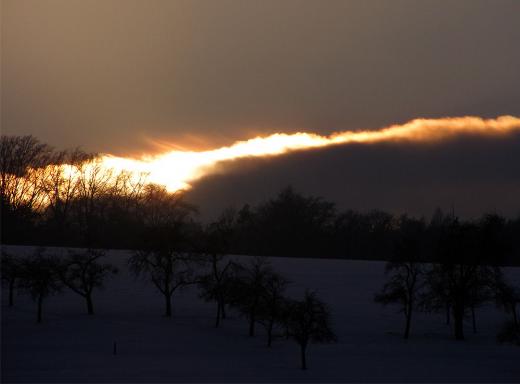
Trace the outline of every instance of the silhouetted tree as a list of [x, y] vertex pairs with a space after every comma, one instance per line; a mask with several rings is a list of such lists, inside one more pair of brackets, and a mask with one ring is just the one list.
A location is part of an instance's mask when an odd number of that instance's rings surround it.
[[165, 303], [165, 316], [172, 317], [172, 306], [171, 302], [173, 294], [179, 289], [190, 284], [196, 284], [198, 280], [195, 275], [195, 269], [201, 261], [199, 256], [193, 253], [196, 230], [196, 225], [191, 221], [190, 216], [194, 208], [183, 201], [181, 193], [169, 194], [164, 187], [154, 185], [147, 185], [144, 192], [143, 199], [139, 212], [144, 222], [144, 229], [137, 245], [138, 249], [129, 259], [129, 267], [137, 277], [149, 279], [164, 297]]
[[217, 306], [215, 321], [215, 328], [219, 327], [222, 320], [226, 318], [226, 305], [228, 302], [228, 297], [232, 301], [232, 296], [233, 282], [235, 278], [234, 271], [237, 264], [230, 260], [225, 261], [224, 256], [217, 257], [214, 255], [210, 256], [211, 272], [199, 277], [198, 281], [200, 290], [200, 297], [207, 301], [212, 301], [216, 302]]
[[47, 230], [45, 235], [53, 242], [59, 241], [64, 242], [63, 236], [70, 237], [76, 223], [73, 221], [71, 216], [73, 204], [79, 195], [80, 175], [79, 171], [82, 167], [82, 163], [88, 162], [94, 158], [94, 154], [88, 154], [79, 149], [66, 150], [53, 153], [51, 163], [43, 171], [45, 175], [43, 187], [46, 201], [44, 212], [45, 225]]
[[511, 253], [512, 249], [512, 240], [506, 228], [506, 220], [497, 214], [484, 214], [477, 223], [478, 237], [477, 241], [478, 245], [477, 250], [477, 259], [479, 263], [494, 266], [498, 266], [503, 265], [506, 259], [507, 255]]
[[473, 285], [469, 295], [473, 329], [474, 333], [477, 331], [475, 314], [476, 308], [484, 303], [492, 300], [496, 294], [497, 287], [502, 275], [499, 266], [505, 262], [507, 255], [512, 251], [512, 246], [508, 231], [506, 229], [506, 220], [502, 217], [496, 214], [485, 214], [477, 223], [477, 248], [474, 257], [479, 265], [478, 272], [479, 275], [477, 280], [479, 284]]
[[395, 257], [396, 261], [387, 263], [385, 270], [386, 274], [392, 274], [389, 281], [385, 284], [381, 292], [375, 295], [375, 301], [384, 305], [389, 304], [401, 304], [401, 310], [405, 316], [405, 323], [404, 338], [409, 339], [412, 315], [419, 300], [420, 294], [423, 284], [424, 267], [423, 263], [423, 240], [425, 232], [425, 224], [421, 221], [411, 220], [405, 217], [401, 217], [401, 239], [397, 246]]
[[235, 212], [227, 208], [218, 220], [208, 225], [203, 232], [199, 234], [202, 243], [201, 247], [201, 251], [206, 257], [206, 261], [210, 267], [210, 271], [204, 275], [200, 277], [199, 286], [201, 290], [201, 297], [208, 301], [215, 301], [217, 304], [215, 327], [219, 326], [222, 319], [226, 318], [226, 304], [231, 286], [236, 263], [231, 260], [225, 260], [225, 256], [229, 253], [234, 232], [235, 218]]
[[232, 297], [231, 304], [239, 309], [239, 311], [247, 317], [249, 324], [249, 336], [255, 336], [255, 325], [258, 320], [259, 311], [262, 297], [265, 293], [267, 281], [273, 273], [272, 267], [266, 259], [262, 257], [255, 257], [249, 265], [245, 267], [241, 267], [237, 268], [237, 272], [233, 281], [230, 290]]
[[130, 267], [136, 276], [140, 276], [150, 280], [164, 297], [165, 303], [165, 317], [172, 317], [172, 296], [178, 289], [199, 282], [195, 275], [194, 262], [190, 254], [169, 249], [163, 249], [152, 251], [136, 251], [129, 260]]
[[42, 320], [43, 304], [45, 299], [61, 291], [62, 286], [58, 271], [59, 266], [59, 262], [56, 257], [45, 255], [45, 248], [38, 248], [31, 257], [23, 260], [22, 267], [21, 287], [28, 292], [37, 304], [37, 322], [41, 324]]
[[509, 283], [501, 276], [496, 283], [495, 297], [496, 305], [507, 313], [511, 313], [514, 326], [520, 327], [518, 319], [517, 311], [516, 307], [520, 302], [520, 288], [513, 285]]
[[239, 213], [238, 227], [250, 238], [242, 239], [250, 249], [254, 245], [254, 254], [267, 255], [296, 256], [296, 257], [321, 255], [330, 243], [330, 229], [333, 224], [335, 212], [335, 205], [318, 197], [305, 197], [296, 192], [290, 187], [286, 187], [275, 197], [253, 209], [244, 207]]
[[502, 273], [498, 273], [497, 276], [495, 288], [495, 302], [498, 308], [501, 308], [505, 312], [511, 314], [512, 319], [505, 322], [499, 330], [497, 334], [497, 341], [501, 343], [511, 343], [520, 346], [520, 323], [518, 319], [517, 306], [520, 302], [520, 287], [513, 285], [505, 279]]
[[113, 265], [106, 263], [100, 263], [101, 259], [105, 256], [105, 253], [99, 250], [90, 249], [84, 252], [71, 252], [67, 258], [60, 263], [59, 274], [63, 284], [77, 294], [84, 298], [86, 302], [87, 312], [90, 316], [94, 314], [94, 306], [92, 296], [94, 289], [99, 289], [103, 288], [105, 280], [111, 275], [116, 274], [118, 270]]
[[369, 254], [367, 245], [369, 241], [368, 236], [371, 225], [366, 215], [351, 210], [339, 214], [335, 220], [333, 230], [333, 235], [335, 246], [335, 251], [338, 256], [354, 259], [359, 258], [364, 259], [369, 258]]
[[316, 294], [306, 291], [303, 301], [288, 301], [286, 312], [286, 325], [288, 336], [294, 339], [300, 347], [301, 366], [302, 370], [307, 369], [306, 351], [309, 343], [324, 343], [336, 341], [336, 337], [330, 325], [330, 314], [326, 305], [316, 297]]
[[106, 198], [110, 193], [113, 181], [116, 176], [114, 170], [104, 167], [102, 160], [95, 157], [79, 164], [77, 170], [78, 177], [77, 184], [77, 198], [75, 199], [74, 210], [84, 244], [88, 247], [92, 247], [98, 237], [100, 229], [102, 228], [103, 214], [106, 208], [107, 199]]
[[367, 241], [365, 245], [367, 249], [367, 257], [370, 259], [382, 259], [381, 255], [388, 252], [389, 249], [392, 249], [393, 245], [392, 243], [394, 231], [394, 224], [395, 218], [390, 214], [386, 212], [378, 210], [372, 210], [365, 216], [368, 223]]
[[495, 274], [495, 268], [484, 264], [479, 258], [478, 239], [479, 231], [476, 225], [468, 223], [460, 223], [458, 219], [452, 217], [447, 219], [443, 226], [437, 245], [437, 257], [440, 262], [433, 266], [426, 279], [428, 288], [423, 300], [424, 308], [433, 310], [446, 306], [439, 303], [448, 303], [452, 311], [454, 323], [454, 332], [456, 340], [464, 340], [464, 318], [468, 311], [477, 304], [486, 293], [483, 291], [488, 290]]
[[20, 279], [22, 270], [21, 265], [21, 260], [18, 258], [8, 253], [4, 250], [2, 250], [1, 255], [1, 273], [2, 281], [8, 286], [9, 292], [9, 307], [12, 307], [14, 304], [14, 293], [16, 286], [18, 280]]
[[264, 291], [260, 299], [259, 309], [257, 314], [258, 322], [266, 328], [267, 334], [267, 346], [271, 348], [273, 336], [273, 330], [276, 323], [283, 323], [283, 313], [285, 302], [285, 298], [283, 295], [289, 282], [284, 277], [277, 273], [273, 272], [267, 276], [264, 287]]
[[0, 204], [2, 243], [23, 243], [28, 237], [34, 233], [35, 222], [38, 215], [37, 211], [45, 204], [44, 184], [44, 175], [43, 168], [48, 165], [52, 156], [52, 148], [45, 144], [40, 143], [37, 139], [31, 136], [9, 136], [1, 135], [0, 140]]

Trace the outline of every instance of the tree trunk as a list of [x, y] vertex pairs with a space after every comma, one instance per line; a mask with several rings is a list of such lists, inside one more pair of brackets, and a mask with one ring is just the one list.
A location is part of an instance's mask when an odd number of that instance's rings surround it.
[[476, 322], [475, 309], [473, 305], [471, 307], [472, 319], [473, 333], [475, 334], [477, 333]]
[[38, 298], [38, 302], [37, 317], [37, 323], [41, 323], [42, 321], [42, 312], [43, 300], [43, 296], [40, 295]]
[[272, 333], [274, 322], [274, 318], [271, 318], [269, 322], [268, 329], [267, 328], [268, 336], [268, 347], [271, 347], [272, 343]]
[[226, 319], [226, 312], [225, 307], [226, 305], [224, 299], [222, 299], [221, 306], [221, 315], [222, 319]]
[[221, 303], [218, 299], [217, 304], [217, 311], [216, 318], [215, 327], [218, 328], [220, 324], [221, 314]]
[[412, 309], [410, 305], [406, 312], [406, 323], [404, 335], [404, 339], [408, 339], [410, 331], [412, 314]]
[[249, 335], [250, 337], [254, 337], [255, 335], [255, 315], [253, 314], [252, 313], [250, 317], [249, 330]]
[[450, 323], [450, 305], [447, 301], [446, 306], [446, 324], [449, 325]]
[[14, 293], [15, 279], [11, 279], [9, 283], [9, 307], [13, 307], [14, 303]]
[[90, 294], [87, 294], [85, 298], [86, 298], [87, 307], [87, 311], [89, 315], [94, 315], [94, 310], [92, 298]]
[[306, 370], [307, 369], [306, 356], [306, 345], [301, 345], [301, 368], [302, 370]]
[[172, 311], [171, 296], [167, 294], [164, 295], [165, 299], [165, 317], [172, 317]]
[[458, 340], [464, 340], [463, 322], [464, 318], [464, 307], [459, 304], [455, 304], [453, 309], [454, 323], [455, 339]]
[[513, 302], [512, 306], [512, 310], [513, 320], [515, 326], [518, 327], [518, 321], [516, 309], [516, 306]]
[[220, 308], [220, 317], [223, 321], [226, 317], [225, 306], [225, 301], [223, 295], [221, 295], [218, 297], [218, 301]]

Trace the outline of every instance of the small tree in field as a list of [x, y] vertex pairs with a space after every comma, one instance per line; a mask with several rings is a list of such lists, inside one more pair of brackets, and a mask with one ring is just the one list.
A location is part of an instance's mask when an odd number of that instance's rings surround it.
[[198, 279], [199, 287], [201, 291], [200, 295], [204, 300], [216, 302], [217, 308], [215, 322], [215, 327], [218, 328], [222, 320], [226, 318], [226, 306], [231, 299], [233, 283], [237, 264], [230, 260], [226, 262], [224, 256], [214, 255], [209, 256], [209, 261], [211, 264], [211, 271]]
[[504, 323], [499, 330], [497, 334], [497, 341], [501, 343], [509, 343], [520, 346], [520, 324], [517, 312], [517, 305], [520, 304], [520, 287], [514, 285], [507, 281], [500, 272], [497, 276], [495, 286], [495, 302], [498, 308], [502, 309], [505, 312], [511, 314], [512, 318]]
[[67, 259], [62, 262], [59, 269], [59, 274], [63, 284], [77, 294], [84, 298], [86, 302], [87, 312], [90, 316], [94, 314], [94, 307], [92, 297], [93, 290], [103, 288], [104, 282], [109, 276], [117, 273], [117, 268], [110, 264], [100, 262], [104, 256], [104, 252], [97, 250], [90, 249], [82, 253], [70, 253]]
[[390, 279], [383, 287], [382, 291], [375, 296], [375, 301], [384, 305], [391, 304], [399, 304], [405, 316], [405, 321], [404, 338], [408, 340], [410, 332], [412, 315], [417, 305], [423, 282], [424, 267], [422, 263], [423, 243], [423, 239], [425, 231], [425, 226], [423, 222], [409, 219], [405, 217], [401, 219], [401, 227], [402, 237], [398, 243], [395, 256], [396, 260], [392, 262], [387, 263], [385, 273], [391, 275]]
[[2, 250], [1, 259], [1, 273], [2, 279], [8, 287], [9, 291], [9, 307], [12, 307], [14, 304], [14, 293], [17, 282], [21, 276], [21, 260], [10, 254]]
[[512, 322], [514, 326], [520, 330], [520, 326], [518, 318], [517, 310], [517, 306], [520, 302], [520, 288], [513, 285], [504, 280], [501, 276], [496, 285], [495, 298], [496, 303], [498, 307], [503, 309], [506, 313], [510, 313], [512, 317]]
[[142, 277], [151, 281], [164, 298], [165, 304], [165, 317], [172, 317], [172, 296], [178, 289], [188, 285], [197, 283], [199, 279], [195, 278], [194, 262], [193, 258], [188, 254], [183, 252], [179, 252], [172, 249], [164, 248], [166, 249], [151, 251], [138, 251], [133, 254], [129, 260], [129, 265], [131, 269], [137, 277]]
[[496, 267], [485, 264], [479, 256], [481, 252], [478, 241], [479, 235], [478, 227], [470, 223], [461, 223], [455, 218], [450, 218], [443, 226], [441, 234], [437, 242], [437, 255], [439, 262], [434, 264], [426, 278], [426, 289], [423, 301], [424, 309], [429, 310], [435, 310], [440, 307], [439, 303], [443, 301], [448, 304], [452, 311], [455, 340], [464, 340], [464, 317], [470, 313], [474, 314], [474, 308], [486, 298], [490, 287], [496, 274]]
[[393, 273], [389, 281], [384, 286], [381, 292], [375, 295], [375, 301], [384, 305], [391, 304], [399, 304], [405, 317], [405, 325], [403, 337], [408, 340], [410, 334], [412, 314], [415, 309], [418, 298], [418, 294], [422, 284], [420, 280], [422, 273], [422, 268], [419, 264], [412, 262], [392, 262], [387, 264], [386, 269], [386, 274]]
[[336, 337], [330, 325], [330, 314], [326, 305], [316, 297], [316, 294], [306, 291], [303, 301], [288, 301], [285, 313], [285, 319], [288, 336], [295, 340], [300, 347], [301, 357], [301, 369], [306, 371], [307, 367], [306, 353], [309, 343], [326, 343], [336, 341]]
[[266, 284], [269, 278], [273, 273], [272, 268], [267, 260], [261, 257], [255, 257], [252, 262], [248, 267], [238, 267], [237, 272], [230, 288], [231, 296], [232, 294], [231, 304], [239, 309], [239, 311], [247, 317], [249, 324], [249, 336], [253, 337], [255, 334], [255, 325], [259, 318], [262, 297], [265, 293]]
[[35, 251], [33, 256], [23, 261], [22, 266], [22, 272], [21, 287], [29, 293], [33, 300], [37, 302], [37, 322], [41, 324], [42, 320], [43, 305], [45, 299], [61, 291], [62, 287], [58, 271], [59, 261], [54, 257], [45, 255], [45, 251], [42, 247]]
[[206, 255], [206, 261], [210, 267], [210, 271], [200, 278], [199, 287], [201, 290], [201, 297], [207, 301], [215, 301], [217, 305], [215, 327], [219, 327], [221, 320], [226, 318], [226, 305], [230, 298], [230, 290], [234, 274], [237, 264], [231, 260], [225, 260], [225, 255], [229, 253], [230, 245], [233, 234], [235, 218], [234, 210], [226, 210], [222, 216], [215, 222], [208, 225], [200, 236], [203, 238], [202, 253]]
[[267, 334], [267, 346], [271, 347], [272, 343], [274, 327], [276, 323], [283, 323], [284, 310], [284, 306], [286, 302], [284, 295], [288, 282], [285, 278], [277, 273], [273, 273], [267, 277], [264, 291], [261, 297], [258, 314], [259, 322], [261, 324], [266, 328]]
[[193, 235], [196, 227], [190, 217], [194, 210], [192, 206], [184, 202], [182, 193], [169, 194], [163, 186], [149, 185], [146, 189], [140, 213], [145, 224], [139, 239], [137, 249], [128, 261], [130, 269], [136, 276], [151, 281], [164, 298], [166, 317], [172, 317], [172, 295], [179, 289], [187, 285], [196, 283], [195, 272], [195, 267], [198, 261], [196, 255], [192, 254], [194, 240]]

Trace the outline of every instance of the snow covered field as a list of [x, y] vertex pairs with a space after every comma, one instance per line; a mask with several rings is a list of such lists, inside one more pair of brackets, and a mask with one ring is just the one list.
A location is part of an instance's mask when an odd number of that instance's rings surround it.
[[[106, 290], [95, 293], [96, 316], [87, 316], [82, 298], [68, 291], [47, 301], [44, 310], [44, 324], [35, 323], [35, 304], [25, 295], [17, 295], [14, 308], [7, 308], [6, 291], [2, 291], [2, 382], [312, 382], [365, 381], [390, 382], [520, 382], [520, 348], [508, 345], [498, 345], [495, 340], [496, 331], [507, 316], [490, 305], [477, 311], [478, 334], [473, 335], [469, 321], [465, 328], [467, 341], [456, 342], [442, 315], [417, 314], [412, 325], [411, 340], [402, 340], [403, 316], [393, 307], [383, 307], [373, 302], [374, 293], [384, 284], [384, 262], [334, 260], [271, 258], [273, 266], [292, 281], [288, 294], [297, 298], [309, 287], [331, 306], [333, 323], [338, 339], [337, 344], [311, 345], [308, 351], [308, 371], [300, 371], [298, 346], [292, 341], [276, 339], [271, 349], [267, 348], [263, 330], [259, 326], [256, 338], [247, 337], [248, 323], [233, 312], [220, 329], [214, 329], [215, 305], [199, 300], [195, 286], [174, 295], [174, 318], [163, 318], [163, 300], [151, 284], [135, 280], [126, 269], [127, 252], [112, 251], [109, 260], [120, 268], [120, 273], [107, 283]], [[510, 268], [507, 273], [519, 282], [520, 268]], [[25, 252], [27, 248], [5, 247], [12, 251]], [[113, 356], [113, 342], [117, 340], [118, 354]]]

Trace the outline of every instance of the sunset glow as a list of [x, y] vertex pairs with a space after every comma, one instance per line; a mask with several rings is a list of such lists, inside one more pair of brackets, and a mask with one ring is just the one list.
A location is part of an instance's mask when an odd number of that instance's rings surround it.
[[321, 136], [316, 134], [303, 132], [291, 134], [278, 133], [263, 137], [256, 137], [249, 140], [236, 142], [232, 145], [205, 151], [188, 151], [174, 150], [154, 156], [147, 156], [139, 159], [102, 155], [102, 165], [112, 169], [116, 172], [127, 171], [136, 174], [147, 174], [149, 181], [163, 185], [171, 192], [191, 188], [191, 183], [215, 171], [215, 165], [222, 162], [250, 157], [258, 157], [273, 156], [295, 151], [351, 143], [372, 143], [397, 141], [422, 142], [429, 142], [443, 140], [464, 134], [495, 136], [500, 135], [506, 135], [520, 130], [520, 118], [509, 116], [502, 116], [495, 119], [484, 119], [477, 117], [465, 117], [434, 119], [416, 119], [402, 125], [395, 125], [377, 130], [361, 131], [347, 131], [334, 133], [329, 136]]

